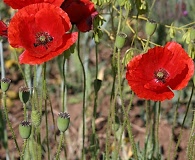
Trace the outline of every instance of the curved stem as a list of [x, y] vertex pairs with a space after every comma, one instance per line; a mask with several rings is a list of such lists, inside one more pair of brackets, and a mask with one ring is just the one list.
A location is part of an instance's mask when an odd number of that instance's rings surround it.
[[[98, 91], [98, 89], [97, 91], [95, 87], [94, 86], [95, 90], [95, 94], [94, 103], [94, 107], [92, 121], [92, 133], [93, 135], [92, 144], [95, 148], [94, 147], [93, 159], [96, 159], [97, 148], [96, 139], [95, 124], [96, 117], [97, 107]], [[96, 42], [95, 50], [96, 64], [96, 68], [95, 79], [94, 83], [97, 83], [98, 81], [98, 45]]]
[[84, 143], [85, 145], [85, 104], [86, 96], [85, 98], [86, 94], [85, 96], [86, 92], [86, 75], [84, 65], [81, 58], [80, 53], [80, 31], [78, 34], [78, 46], [77, 44], [78, 57], [82, 68], [83, 76], [84, 85], [83, 83], [84, 86], [83, 87], [84, 92], [83, 90], [83, 103], [82, 114], [83, 128], [83, 132], [82, 147], [82, 160], [84, 160], [85, 148]]

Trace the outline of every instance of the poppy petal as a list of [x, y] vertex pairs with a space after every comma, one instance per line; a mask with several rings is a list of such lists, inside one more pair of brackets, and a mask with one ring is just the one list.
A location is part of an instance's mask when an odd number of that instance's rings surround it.
[[31, 56], [34, 55], [30, 52], [26, 50], [19, 56], [19, 60], [20, 64], [29, 64], [31, 65], [40, 64], [44, 62], [48, 61], [59, 55], [63, 53], [63, 51], [69, 49], [71, 45], [73, 45], [76, 41], [78, 37], [78, 33], [76, 31], [75, 33], [69, 34], [65, 34], [63, 37], [65, 41], [63, 45], [63, 47], [60, 47], [55, 50], [57, 51], [50, 52], [50, 54], [45, 55], [42, 57], [36, 58], [38, 57]]
[[[177, 59], [182, 60], [182, 63], [185, 64], [185, 68], [181, 71], [181, 73], [176, 76], [170, 83], [171, 88], [175, 90], [179, 90], [187, 86], [189, 80], [190, 80], [194, 73], [194, 63], [193, 61], [188, 55], [182, 47], [181, 45], [175, 42], [168, 42], [165, 46], [165, 48], [169, 49], [175, 56]], [[176, 66], [175, 68], [177, 68]]]
[[26, 1], [22, 0], [4, 0], [4, 4], [5, 3], [10, 6], [14, 9], [20, 9], [31, 4], [41, 3], [45, 2], [43, 3], [48, 3], [52, 4], [56, 6], [60, 6], [64, 0], [24, 0]]
[[[94, 17], [98, 15], [98, 13], [95, 8], [93, 2], [92, 2], [89, 0], [67, 0], [62, 3], [61, 8], [69, 15], [71, 23], [76, 25], [78, 29], [82, 32], [86, 32], [92, 29], [93, 28], [92, 24]], [[74, 9], [74, 13], [73, 11]]]
[[181, 46], [175, 42], [170, 42], [164, 47], [156, 47], [149, 49], [147, 53], [136, 56], [128, 63], [127, 67], [126, 78], [130, 87], [138, 96], [138, 97], [152, 100], [157, 101], [162, 101], [166, 99], [170, 99], [173, 98], [174, 94], [171, 90], [179, 90], [185, 87], [192, 76], [194, 72], [194, 65], [192, 60], [187, 54]]
[[25, 7], [19, 10], [10, 21], [10, 25], [8, 31], [8, 39], [11, 46], [16, 47], [21, 47], [25, 48], [25, 50], [20, 57], [20, 63], [35, 64], [39, 64], [47, 61], [61, 54], [73, 44], [76, 42], [78, 33], [74, 33], [70, 34], [66, 33], [71, 29], [71, 24], [68, 15], [59, 7], [52, 5], [48, 3], [36, 3], [38, 4], [33, 4]]
[[0, 36], [8, 37], [7, 36], [7, 31], [8, 27], [7, 26], [4, 22], [0, 20]]

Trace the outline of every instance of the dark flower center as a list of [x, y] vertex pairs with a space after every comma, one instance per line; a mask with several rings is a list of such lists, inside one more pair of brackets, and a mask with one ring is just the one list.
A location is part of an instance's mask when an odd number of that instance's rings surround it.
[[45, 47], [47, 50], [48, 46], [48, 42], [49, 43], [53, 41], [53, 37], [48, 34], [50, 33], [44, 32], [38, 32], [35, 37], [35, 40], [34, 47], [37, 47], [41, 45]]
[[157, 80], [163, 82], [161, 83], [166, 83], [166, 81], [168, 77], [168, 73], [165, 69], [161, 68], [159, 69], [156, 71], [155, 71], [154, 75]]

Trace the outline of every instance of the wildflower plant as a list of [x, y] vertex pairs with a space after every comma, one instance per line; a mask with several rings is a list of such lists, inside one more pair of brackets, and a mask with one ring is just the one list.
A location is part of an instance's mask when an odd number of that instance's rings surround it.
[[[191, 160], [195, 158], [194, 152], [195, 148], [195, 116], [193, 106], [195, 102], [194, 95], [194, 81], [195, 36], [194, 21], [191, 17], [195, 9], [191, 0], [174, 3], [170, 1], [168, 5], [164, 1], [126, 0], [27, 0], [3, 0], [5, 10], [0, 9], [0, 14], [9, 9], [9, 17], [0, 17], [0, 29], [1, 43], [5, 46], [1, 48], [1, 93], [2, 101], [1, 106], [2, 116], [0, 122], [5, 125], [0, 126], [0, 141], [3, 141], [6, 152], [3, 158], [13, 156], [9, 149], [8, 137], [7, 132], [11, 131], [12, 140], [16, 149], [16, 158], [41, 160], [42, 159], [88, 159], [129, 159], [133, 160], [150, 159], [174, 159], [181, 156], [178, 150], [181, 144], [183, 131], [189, 130], [185, 151], [185, 158]], [[8, 107], [9, 91], [14, 89], [15, 82], [10, 74], [12, 70], [4, 67], [4, 63], [11, 59], [17, 64], [17, 70], [21, 75], [22, 87], [18, 87], [18, 98], [22, 106], [21, 121], [17, 122], [17, 130], [8, 113], [13, 109]], [[170, 124], [170, 135], [167, 139], [168, 147], [163, 146], [160, 136], [163, 131], [160, 127], [164, 119], [163, 112], [168, 104], [173, 112]], [[138, 102], [142, 103], [138, 119], [144, 122], [141, 127], [132, 120]], [[72, 109], [71, 100], [79, 106], [74, 113]], [[136, 129], [144, 133], [141, 140], [136, 133]], [[175, 136], [176, 127], [180, 128], [178, 136]], [[188, 119], [189, 127], [185, 130], [185, 124]], [[167, 5], [166, 12], [162, 9], [162, 5]], [[178, 127], [177, 123], [178, 117], [182, 117]], [[172, 8], [179, 12], [177, 16]], [[179, 111], [181, 107], [185, 107], [184, 111]], [[74, 124], [79, 119], [79, 125]], [[161, 148], [166, 152], [162, 153]], [[9, 18], [9, 22], [5, 20]]]

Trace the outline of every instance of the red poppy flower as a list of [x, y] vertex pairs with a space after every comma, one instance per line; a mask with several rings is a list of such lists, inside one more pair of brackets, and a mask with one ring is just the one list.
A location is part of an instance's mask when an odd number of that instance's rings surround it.
[[62, 4], [63, 0], [4, 0], [5, 3], [15, 9], [20, 9], [31, 4], [40, 3], [44, 3], [42, 2], [46, 3], [49, 3], [54, 5], [59, 6]]
[[16, 47], [22, 47], [26, 50], [20, 55], [19, 59], [20, 63], [32, 64], [40, 64], [49, 60], [61, 54], [77, 41], [78, 33], [65, 33], [71, 29], [71, 24], [68, 15], [60, 8], [56, 6], [52, 5], [48, 3], [36, 3], [38, 4], [33, 4], [25, 7], [19, 10], [14, 16], [11, 20], [8, 30], [8, 39], [11, 46]]
[[169, 42], [163, 47], [156, 47], [149, 49], [147, 53], [136, 56], [128, 63], [127, 67], [126, 78], [132, 90], [136, 93], [138, 97], [151, 100], [158, 101], [162, 101], [166, 99], [170, 99], [173, 98], [174, 94], [171, 90], [180, 90], [187, 86], [188, 82], [192, 76], [194, 72], [194, 65], [193, 61], [187, 54], [181, 46], [181, 45], [175, 42]]
[[0, 36], [4, 36], [7, 37], [7, 29], [8, 29], [6, 24], [2, 21], [0, 19]]
[[61, 8], [69, 15], [71, 23], [76, 25], [78, 29], [82, 32], [86, 32], [91, 30], [93, 27], [93, 20], [98, 14], [98, 13], [94, 7], [94, 4], [89, 0], [66, 0], [62, 3]]

